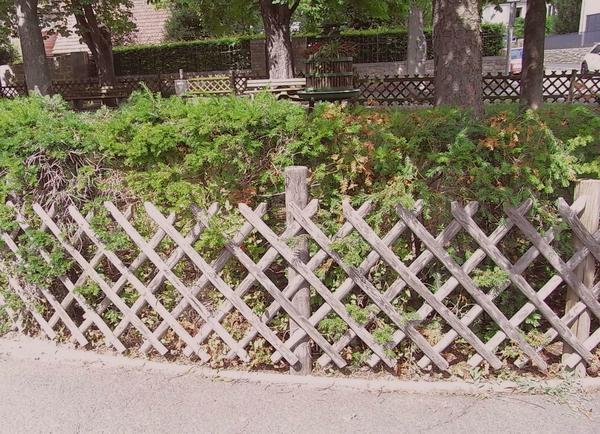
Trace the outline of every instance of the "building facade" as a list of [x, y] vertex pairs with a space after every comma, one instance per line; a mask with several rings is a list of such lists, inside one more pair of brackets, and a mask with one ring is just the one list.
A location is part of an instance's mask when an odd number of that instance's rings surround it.
[[[497, 6], [492, 4], [485, 6], [482, 11], [482, 21], [486, 23], [502, 24], [508, 26], [510, 19], [510, 12], [511, 4], [508, 2], [498, 4]], [[527, 10], [527, 1], [525, 0], [513, 2], [515, 3], [515, 18], [524, 17]]]
[[600, 34], [600, 0], [583, 0], [582, 3], [580, 21], [579, 33], [596, 33]]
[[[497, 5], [491, 4], [484, 7], [482, 11], [482, 21], [486, 23], [492, 23], [501, 24], [508, 26], [510, 22], [510, 16], [511, 4], [514, 4], [515, 12], [514, 18], [524, 18], [527, 11], [527, 0], [514, 0], [509, 2], [504, 2]], [[556, 14], [555, 6], [551, 4], [547, 4], [547, 15], [550, 16]], [[590, 2], [596, 2], [600, 7], [600, 0], [586, 0]]]

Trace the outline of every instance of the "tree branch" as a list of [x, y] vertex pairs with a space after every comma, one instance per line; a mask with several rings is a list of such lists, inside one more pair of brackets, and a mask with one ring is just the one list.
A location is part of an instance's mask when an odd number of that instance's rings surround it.
[[293, 4], [291, 5], [290, 10], [290, 15], [293, 15], [296, 10], [298, 7], [300, 3], [300, 0], [295, 0]]

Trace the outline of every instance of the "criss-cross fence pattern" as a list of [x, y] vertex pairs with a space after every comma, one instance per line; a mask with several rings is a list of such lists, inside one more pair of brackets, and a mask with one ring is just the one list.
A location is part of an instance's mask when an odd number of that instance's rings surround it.
[[[290, 218], [280, 232], [272, 226], [266, 203], [253, 208], [241, 203], [236, 227], [220, 245], [220, 251], [209, 253], [197, 242], [207, 230], [214, 231], [215, 204], [204, 211], [192, 208], [195, 223], [183, 229], [176, 214], [166, 215], [149, 202], [141, 210], [121, 210], [110, 201], [103, 204], [115, 230], [127, 235], [130, 248], [111, 246], [93, 220], [93, 212], [84, 215], [73, 205], [61, 216], [34, 203], [32, 208], [35, 218], [26, 218], [18, 207], [9, 202], [15, 213], [16, 228], [0, 235], [5, 248], [2, 264], [10, 288], [26, 307], [27, 312], [49, 338], [68, 337], [83, 346], [101, 341], [120, 352], [130, 349], [164, 355], [173, 352], [207, 361], [217, 357], [263, 364], [265, 355], [271, 362], [300, 363], [295, 351], [299, 343], [309, 339], [320, 366], [345, 367], [349, 362], [394, 368], [412, 358], [421, 369], [432, 364], [444, 372], [457, 362], [457, 349], [472, 368], [486, 361], [492, 369], [502, 368], [509, 347], [521, 367], [528, 361], [543, 371], [548, 368], [548, 345], [559, 339], [573, 351], [563, 361], [570, 367], [593, 362], [600, 339], [600, 282], [583, 283], [576, 271], [590, 258], [600, 261], [600, 231], [589, 231], [579, 217], [589, 206], [598, 207], [598, 198], [582, 195], [571, 206], [561, 199], [556, 209], [563, 220], [541, 232], [531, 222], [532, 201], [508, 208], [496, 228], [485, 231], [478, 223], [478, 203], [452, 204], [451, 221], [433, 234], [420, 219], [422, 204], [418, 201], [413, 209], [396, 206], [397, 220], [381, 234], [366, 222], [374, 207], [369, 201], [356, 209], [348, 202], [343, 203], [344, 222], [334, 234], [326, 234], [317, 221], [318, 200], [312, 200], [302, 209], [291, 201], [285, 205]], [[73, 262], [50, 282], [34, 284], [25, 279], [27, 239], [47, 233], [57, 245], [37, 242], [37, 253], [49, 265], [61, 250]], [[293, 295], [308, 284], [314, 294], [311, 314], [301, 314]], [[359, 260], [351, 259], [338, 245], [359, 238], [369, 249]], [[534, 340], [523, 331], [526, 321], [537, 312], [543, 338]], [[493, 266], [500, 278], [491, 288], [477, 279], [483, 265]], [[592, 331], [586, 335], [572, 332], [571, 326], [584, 314], [592, 316]], [[521, 239], [528, 246], [519, 257], [502, 247], [509, 236]], [[528, 269], [541, 262], [554, 270], [541, 281], [532, 281]], [[300, 238], [308, 239], [313, 252], [307, 260], [301, 260], [294, 247]], [[464, 261], [449, 252], [459, 243], [472, 243], [474, 248]], [[412, 238], [415, 251], [398, 253], [398, 240]], [[144, 235], [133, 217], [142, 214], [153, 229]], [[575, 251], [560, 244], [568, 231], [577, 240]], [[567, 289], [574, 292], [579, 300], [564, 309], [564, 297]], [[521, 302], [508, 312], [499, 301], [507, 297]], [[344, 326], [334, 335], [324, 325], [334, 319]], [[472, 327], [485, 319], [492, 327], [484, 334]], [[415, 310], [403, 308], [397, 300], [410, 296]], [[384, 284], [376, 278], [383, 273], [393, 277]], [[430, 270], [436, 270], [436, 285], [431, 285]], [[410, 355], [401, 350], [403, 343], [411, 348]], [[259, 298], [264, 301], [259, 307], [251, 301]], [[260, 363], [257, 348], [265, 349]], [[362, 347], [358, 361], [352, 354]], [[335, 269], [338, 273], [335, 279], [328, 278]], [[360, 300], [362, 310], [350, 300]], [[286, 268], [294, 273], [281, 277]], [[89, 298], [92, 285], [98, 290]], [[458, 299], [468, 300], [458, 307]], [[288, 320], [296, 327], [287, 329]], [[439, 332], [432, 337], [432, 326]]]
[[16, 84], [4, 86], [0, 85], [0, 98], [14, 98], [20, 96], [26, 95], [27, 89], [24, 84]]
[[[363, 104], [374, 105], [433, 105], [435, 96], [434, 77], [430, 76], [406, 76], [397, 75], [380, 77], [370, 76], [362, 76], [356, 79], [356, 84], [361, 90], [359, 102]], [[543, 82], [544, 99], [549, 102], [576, 102], [592, 104], [597, 104], [600, 100], [600, 72], [580, 73], [573, 71], [554, 71], [545, 74]], [[489, 73], [483, 76], [483, 95], [487, 103], [517, 101], [520, 95], [520, 75], [493, 74]]]
[[[430, 76], [361, 76], [355, 78], [355, 86], [361, 90], [357, 102], [367, 105], [405, 105], [410, 106], [433, 105], [435, 96], [434, 77]], [[590, 104], [598, 104], [600, 100], [600, 71], [582, 73], [564, 71], [547, 73], [543, 82], [545, 100], [549, 102], [576, 102]], [[152, 91], [166, 96], [175, 95], [174, 80], [178, 78], [177, 74], [158, 74], [153, 75], [118, 77], [115, 87], [121, 99], [145, 86]], [[520, 89], [520, 75], [488, 74], [483, 77], [483, 90], [484, 100], [490, 103], [515, 101], [519, 99]], [[75, 81], [53, 82], [54, 90], [68, 100], [91, 94], [103, 95], [101, 87], [96, 80]], [[231, 81], [235, 89], [235, 94], [242, 95], [246, 92], [248, 79], [254, 78], [246, 71], [230, 71]], [[26, 95], [27, 90], [25, 85], [0, 86], [0, 97], [10, 98]], [[198, 73], [186, 72], [184, 78], [206, 78], [210, 73]]]
[[[154, 74], [156, 75], [132, 76], [128, 76], [118, 77], [114, 86], [114, 90], [118, 90], [119, 96], [123, 98], [131, 95], [134, 91], [143, 89], [145, 87], [153, 92], [162, 94], [164, 96], [170, 96], [175, 94], [174, 80], [180, 77], [178, 74]], [[103, 95], [103, 89], [96, 79], [87, 79], [85, 80], [65, 80], [53, 82], [53, 88], [54, 92], [61, 95], [66, 100], [71, 100], [77, 98], [90, 97]], [[243, 93], [246, 89], [246, 84], [251, 75], [246, 71], [233, 71], [230, 73], [231, 79], [231, 83], [235, 85], [235, 93], [239, 95]], [[13, 98], [27, 95], [27, 88], [25, 84], [15, 84], [17, 85], [0, 86], [0, 98]], [[201, 73], [187, 72], [183, 74], [185, 78], [206, 78], [205, 82], [209, 82], [210, 73]], [[213, 85], [219, 86], [218, 80], [214, 80]]]

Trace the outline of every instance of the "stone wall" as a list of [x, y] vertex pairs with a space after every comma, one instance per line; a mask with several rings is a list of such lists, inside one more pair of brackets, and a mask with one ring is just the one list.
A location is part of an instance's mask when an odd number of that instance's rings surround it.
[[[47, 59], [53, 81], [84, 80], [91, 78], [97, 74], [88, 54], [83, 52], [72, 53], [54, 56]], [[11, 72], [15, 76], [11, 78], [11, 82], [16, 83], [25, 83], [25, 78], [23, 64], [15, 64], [10, 66]]]
[[544, 51], [545, 63], [546, 65], [551, 64], [579, 64], [582, 62], [583, 58], [591, 49], [590, 47], [585, 47], [581, 48], [559, 49], [546, 50]]

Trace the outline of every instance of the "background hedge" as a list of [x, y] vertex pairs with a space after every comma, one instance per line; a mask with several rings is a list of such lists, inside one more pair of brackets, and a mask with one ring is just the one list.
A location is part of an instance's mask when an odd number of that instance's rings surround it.
[[[371, 63], [405, 61], [407, 56], [408, 34], [407, 29], [379, 29], [375, 30], [355, 30], [342, 32], [343, 40], [356, 46], [357, 52], [354, 56], [355, 63]], [[483, 56], [494, 56], [499, 55], [504, 45], [505, 29], [503, 25], [493, 24], [482, 24]], [[432, 29], [426, 29], [425, 34], [428, 50], [428, 58], [433, 59]], [[309, 44], [327, 41], [328, 38], [316, 35], [307, 35]]]
[[155, 45], [138, 45], [118, 47], [113, 50], [114, 54], [115, 70], [118, 75], [139, 75], [163, 73], [174, 73], [181, 69], [188, 72], [215, 71], [250, 69], [250, 37], [213, 39], [179, 42], [173, 42]]
[[[239, 37], [168, 43], [157, 45], [145, 45], [118, 47], [114, 49], [116, 75], [138, 75], [162, 73], [174, 73], [181, 69], [192, 72], [251, 69], [250, 41], [261, 36], [245, 36]], [[401, 61], [406, 59], [408, 35], [406, 29], [357, 30], [342, 32], [342, 40], [355, 45], [357, 50], [355, 57], [355, 63], [369, 63]], [[505, 28], [501, 25], [483, 24], [482, 31], [484, 56], [492, 56], [499, 55], [504, 43]], [[303, 34], [309, 45], [318, 42], [326, 42], [328, 38], [312, 34]], [[432, 46], [432, 30], [425, 30], [428, 46]], [[429, 59], [434, 55], [429, 48]]]

